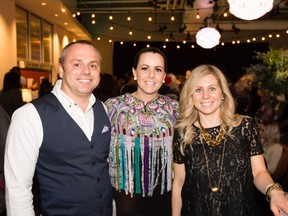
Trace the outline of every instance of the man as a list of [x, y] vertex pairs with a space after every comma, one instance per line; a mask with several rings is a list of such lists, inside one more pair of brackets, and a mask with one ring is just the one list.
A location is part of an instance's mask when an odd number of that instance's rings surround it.
[[100, 215], [107, 216], [112, 216], [112, 190], [108, 170], [107, 156], [110, 142], [111, 126], [102, 102], [95, 99], [92, 92], [99, 82], [100, 78], [101, 54], [89, 41], [77, 41], [69, 44], [64, 48], [60, 56], [59, 75], [61, 79], [57, 81], [51, 93], [23, 106], [14, 113], [7, 136], [5, 156], [6, 202], [8, 215], [19, 216], [31, 216], [35, 214], [33, 208], [33, 196], [31, 190], [34, 172], [39, 184], [41, 207], [41, 214], [45, 216], [59, 215], [96, 216]]

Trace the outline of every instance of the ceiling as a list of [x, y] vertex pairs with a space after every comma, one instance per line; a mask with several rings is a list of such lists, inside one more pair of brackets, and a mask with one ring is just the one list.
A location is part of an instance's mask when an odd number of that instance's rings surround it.
[[[40, 1], [22, 0], [15, 0], [17, 5], [21, 6], [53, 23], [56, 23], [66, 28], [71, 24], [69, 31], [74, 32], [78, 29], [77, 35], [83, 35], [83, 38], [87, 37], [106, 39], [110, 39], [116, 41], [149, 41], [146, 36], [151, 35], [151, 41], [164, 41], [166, 38], [170, 41], [180, 41], [187, 40], [195, 41], [195, 35], [198, 30], [206, 26], [213, 27], [219, 26], [222, 30], [221, 37], [221, 41], [228, 42], [235, 40], [246, 40], [255, 37], [267, 37], [270, 33], [274, 39], [277, 33], [285, 33], [288, 28], [288, 0], [274, 0], [274, 9], [259, 19], [251, 21], [247, 21], [239, 19], [228, 13], [228, 17], [223, 17], [223, 13], [229, 11], [227, 0], [109, 0], [105, 1], [101, 0], [41, 0], [48, 3], [45, 8], [39, 7]], [[59, 10], [58, 7], [64, 6], [68, 11], [65, 17], [59, 18], [54, 17], [55, 10]], [[80, 11], [80, 15], [73, 18], [72, 13]], [[92, 24], [92, 14], [95, 14], [95, 24]], [[67, 26], [62, 25], [66, 18], [69, 25]], [[147, 20], [150, 15], [154, 19], [150, 22]], [[172, 15], [176, 18], [174, 21], [169, 20]], [[198, 12], [201, 19], [195, 19]], [[126, 21], [129, 14], [132, 21]], [[109, 20], [109, 15], [113, 15], [113, 19]], [[114, 30], [109, 30], [112, 25]], [[133, 35], [128, 35], [131, 30]], [[74, 18], [74, 24], [72, 23]]]

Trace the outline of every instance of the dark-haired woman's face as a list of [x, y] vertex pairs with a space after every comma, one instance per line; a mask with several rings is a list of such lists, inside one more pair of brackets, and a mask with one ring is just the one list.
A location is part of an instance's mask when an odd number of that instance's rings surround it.
[[162, 85], [165, 78], [166, 74], [164, 66], [164, 61], [163, 57], [159, 54], [157, 53], [147, 52], [140, 55], [139, 61], [136, 69], [133, 69], [133, 74], [137, 79], [138, 87], [138, 91], [139, 91], [143, 94], [153, 95], [154, 94], [158, 94], [158, 91]]

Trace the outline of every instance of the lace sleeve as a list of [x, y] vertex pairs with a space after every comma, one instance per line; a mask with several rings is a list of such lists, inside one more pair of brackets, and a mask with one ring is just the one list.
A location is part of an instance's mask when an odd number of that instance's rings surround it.
[[185, 157], [182, 154], [180, 150], [180, 145], [181, 141], [180, 143], [181, 138], [179, 132], [176, 130], [174, 134], [173, 141], [173, 162], [176, 163], [180, 164], [184, 163], [184, 161]]
[[243, 124], [243, 128], [244, 136], [248, 143], [249, 143], [250, 155], [251, 156], [262, 154], [264, 153], [260, 138], [257, 127], [254, 125], [256, 125], [253, 120], [252, 118], [244, 118], [242, 124]]

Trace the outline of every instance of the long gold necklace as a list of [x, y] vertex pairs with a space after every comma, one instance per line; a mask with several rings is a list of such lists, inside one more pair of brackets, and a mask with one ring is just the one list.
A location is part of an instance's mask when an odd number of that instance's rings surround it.
[[213, 139], [212, 138], [210, 134], [206, 132], [206, 131], [203, 127], [201, 123], [199, 118], [198, 117], [198, 122], [200, 126], [200, 134], [205, 141], [208, 145], [214, 147], [219, 145], [223, 139], [224, 137], [225, 131], [226, 133], [226, 129], [225, 125], [221, 125], [220, 130], [218, 134], [215, 138], [215, 140]]
[[222, 152], [221, 162], [220, 169], [219, 177], [218, 182], [216, 186], [212, 186], [210, 174], [209, 170], [208, 157], [206, 153], [206, 152], [203, 142], [201, 141], [202, 146], [205, 158], [206, 165], [208, 177], [209, 183], [211, 190], [211, 191], [215, 193], [219, 191], [220, 186], [221, 182], [222, 173], [224, 161], [225, 146], [226, 142], [224, 141]]

